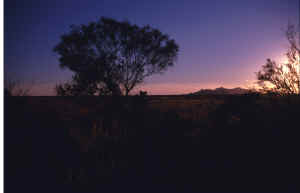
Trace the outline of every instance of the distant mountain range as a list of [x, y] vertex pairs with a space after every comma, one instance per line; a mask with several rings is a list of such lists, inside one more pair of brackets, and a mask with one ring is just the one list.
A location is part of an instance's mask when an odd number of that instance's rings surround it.
[[239, 87], [230, 89], [221, 87], [214, 89], [202, 89], [199, 91], [192, 93], [190, 94], [193, 95], [236, 95], [249, 93], [249, 90], [247, 89], [241, 88]]

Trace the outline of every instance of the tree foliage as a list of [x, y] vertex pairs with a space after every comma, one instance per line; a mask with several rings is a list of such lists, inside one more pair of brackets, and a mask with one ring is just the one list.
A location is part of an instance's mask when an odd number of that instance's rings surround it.
[[157, 73], [162, 73], [166, 71], [168, 67], [173, 66], [178, 54], [178, 46], [174, 40], [169, 38], [169, 36], [149, 26], [140, 27], [132, 24], [127, 21], [120, 22], [109, 18], [102, 18], [98, 21], [89, 23], [88, 25], [72, 26], [70, 32], [61, 36], [61, 40], [54, 50], [59, 56], [60, 67], [70, 69], [74, 74], [71, 81], [64, 84], [56, 85], [56, 91], [58, 95], [128, 95], [135, 86], [143, 82], [145, 78]]
[[299, 70], [300, 64], [299, 58], [300, 54], [300, 50], [298, 46], [299, 41], [298, 39], [299, 35], [294, 26], [289, 24], [286, 34], [287, 39], [289, 43], [289, 48], [286, 54], [287, 59], [287, 63], [279, 64], [274, 61], [268, 58], [266, 64], [262, 66], [262, 70], [257, 73], [258, 84], [261, 90], [265, 92], [272, 92], [281, 94], [285, 95], [286, 94], [300, 94], [300, 74]]

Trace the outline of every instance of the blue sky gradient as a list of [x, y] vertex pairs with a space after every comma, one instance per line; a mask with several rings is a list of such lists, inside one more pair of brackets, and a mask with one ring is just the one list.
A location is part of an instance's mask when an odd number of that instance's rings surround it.
[[59, 69], [57, 57], [52, 49], [59, 41], [59, 37], [64, 33], [68, 32], [70, 24], [84, 24], [98, 19], [102, 16], [109, 17], [119, 20], [128, 20], [132, 23], [142, 26], [147, 24], [158, 29], [174, 38], [180, 47], [179, 57], [175, 66], [163, 75], [156, 75], [149, 78], [139, 89], [147, 90], [152, 94], [175, 94], [196, 91], [202, 88], [211, 88], [220, 86], [229, 87], [244, 86], [255, 79], [255, 74], [269, 57], [278, 60], [282, 58], [288, 45], [284, 35], [284, 30], [288, 24], [288, 22], [298, 24], [298, 0], [167, 0], [87, 0], [5, 0], [4, 27], [4, 69], [6, 78], [22, 80], [26, 84], [34, 83], [33, 94], [38, 95], [53, 95], [53, 88], [55, 84], [71, 79], [71, 71]]

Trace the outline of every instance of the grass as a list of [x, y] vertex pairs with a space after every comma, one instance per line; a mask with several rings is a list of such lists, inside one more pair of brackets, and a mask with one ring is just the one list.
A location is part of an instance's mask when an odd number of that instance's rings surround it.
[[69, 97], [11, 97], [5, 99], [5, 153], [6, 183], [8, 188], [12, 190], [16, 189], [15, 183], [25, 183], [28, 188], [36, 187], [35, 180], [42, 186], [49, 186], [54, 183], [59, 185], [51, 187], [55, 189], [61, 186], [66, 187], [70, 190], [77, 189], [83, 192], [96, 191], [112, 192], [129, 191], [147, 191], [152, 192], [158, 189], [170, 192], [297, 192], [299, 188], [297, 175], [300, 170], [297, 154], [299, 143], [298, 117], [300, 112], [300, 101], [298, 96], [279, 97], [244, 95], [242, 96], [156, 96], [120, 98], [96, 97], [75, 98]]

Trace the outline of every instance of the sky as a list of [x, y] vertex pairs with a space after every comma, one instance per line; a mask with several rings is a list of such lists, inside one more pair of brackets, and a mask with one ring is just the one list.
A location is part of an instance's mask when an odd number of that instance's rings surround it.
[[30, 87], [32, 95], [54, 95], [54, 86], [71, 79], [72, 72], [60, 69], [57, 55], [53, 51], [54, 46], [58, 43], [61, 35], [68, 32], [72, 24], [79, 25], [98, 20], [102, 16], [114, 18], [120, 21], [127, 20], [140, 26], [149, 25], [167, 34], [179, 44], [179, 55], [175, 65], [162, 75], [154, 75], [148, 78], [136, 90], [146, 90], [150, 94], [183, 94], [197, 91], [204, 88], [214, 88], [222, 86], [228, 88], [249, 86], [255, 79], [255, 72], [259, 71], [268, 57], [280, 61], [289, 46], [283, 33], [289, 23], [298, 24], [298, 0], [150, 0], [25, 0], [4, 0], [4, 73], [6, 79], [17, 80]]

